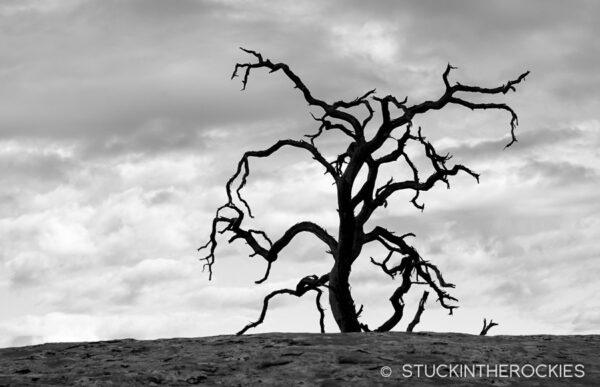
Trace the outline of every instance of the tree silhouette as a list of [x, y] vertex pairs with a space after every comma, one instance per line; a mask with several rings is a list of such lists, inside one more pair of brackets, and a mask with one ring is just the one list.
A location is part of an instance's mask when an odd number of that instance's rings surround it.
[[[449, 82], [449, 74], [453, 68], [449, 63], [441, 76], [446, 89], [439, 98], [412, 105], [408, 104], [408, 99], [399, 100], [394, 96], [376, 97], [374, 89], [351, 101], [340, 100], [330, 103], [316, 97], [286, 63], [274, 63], [257, 52], [243, 48], [255, 61], [235, 64], [232, 79], [242, 74], [242, 91], [246, 88], [251, 71], [264, 68], [270, 72], [282, 72], [302, 94], [308, 105], [322, 109], [323, 115], [313, 118], [320, 124], [316, 133], [305, 136], [307, 140], [284, 139], [263, 150], [248, 150], [238, 162], [236, 170], [226, 184], [228, 202], [216, 210], [209, 241], [198, 250], [208, 249], [208, 254], [202, 259], [211, 279], [218, 234], [230, 234], [229, 242], [243, 239], [252, 251], [251, 256], [261, 256], [266, 262], [265, 275], [255, 283], [260, 284], [268, 279], [271, 267], [285, 247], [300, 233], [310, 233], [326, 245], [334, 263], [329, 272], [302, 278], [294, 289], [280, 289], [266, 295], [259, 319], [246, 326], [237, 334], [241, 334], [263, 322], [270, 301], [275, 295], [286, 294], [300, 297], [313, 290], [316, 294], [316, 305], [320, 315], [320, 331], [324, 331], [324, 311], [321, 305], [322, 290], [327, 289], [331, 312], [341, 332], [370, 331], [369, 327], [358, 320], [363, 309], [356, 310], [349, 282], [350, 270], [367, 244], [380, 244], [389, 252], [382, 262], [370, 261], [393, 279], [400, 278], [400, 283], [389, 299], [392, 306], [391, 316], [374, 331], [390, 331], [402, 320], [404, 305], [403, 297], [415, 283], [427, 285], [435, 294], [440, 305], [452, 314], [456, 300], [445, 289], [455, 287], [445, 280], [437, 266], [421, 257], [415, 248], [406, 241], [415, 234], [397, 235], [392, 231], [380, 226], [365, 231], [365, 226], [376, 210], [387, 206], [388, 199], [398, 192], [412, 192], [411, 204], [423, 211], [424, 205], [418, 202], [420, 192], [429, 190], [440, 182], [449, 186], [449, 177], [462, 173], [469, 174], [479, 182], [479, 175], [467, 167], [459, 164], [448, 166], [451, 155], [441, 155], [423, 135], [420, 126], [416, 131], [412, 124], [414, 117], [452, 105], [459, 105], [474, 110], [497, 109], [510, 113], [510, 139], [507, 148], [517, 141], [514, 133], [519, 119], [513, 109], [504, 103], [475, 102], [467, 98], [472, 95], [506, 94], [527, 77], [528, 71], [500, 86], [489, 88]], [[329, 234], [326, 229], [311, 221], [304, 221], [293, 225], [276, 240], [270, 239], [264, 231], [244, 228], [244, 216], [254, 217], [250, 206], [241, 193], [250, 173], [249, 158], [267, 158], [283, 148], [297, 148], [305, 150], [331, 177], [337, 193], [338, 228], [336, 237]], [[337, 130], [349, 142], [346, 150], [330, 161], [322, 153], [314, 142], [325, 132]], [[384, 184], [378, 181], [380, 169], [384, 165], [397, 162], [405, 166], [412, 178], [397, 181], [392, 178]], [[431, 165], [430, 173], [422, 179], [413, 160], [405, 150], [409, 144], [416, 144]], [[367, 135], [367, 128], [376, 114], [376, 106], [381, 123], [377, 125], [372, 136]], [[360, 169], [366, 169], [366, 177], [361, 185], [357, 179]], [[380, 156], [385, 144], [393, 144], [393, 150]], [[399, 264], [390, 264], [393, 255], [400, 255]]]

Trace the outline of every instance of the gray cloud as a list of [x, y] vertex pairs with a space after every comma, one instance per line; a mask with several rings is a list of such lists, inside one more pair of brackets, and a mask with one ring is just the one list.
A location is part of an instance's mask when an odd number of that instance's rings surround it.
[[564, 185], [571, 185], [585, 182], [591, 180], [597, 180], [597, 176], [594, 169], [590, 167], [578, 165], [567, 162], [556, 162], [548, 161], [530, 160], [527, 164], [520, 169], [519, 173], [525, 180], [538, 177], [543, 179], [550, 183]]
[[538, 128], [540, 129], [532, 129], [521, 132], [517, 132], [518, 143], [514, 144], [512, 149], [503, 150], [507, 142], [507, 138], [492, 140], [486, 140], [473, 143], [465, 143], [455, 146], [444, 148], [443, 151], [467, 160], [489, 159], [498, 155], [507, 156], [512, 156], [516, 151], [520, 155], [531, 150], [539, 150], [548, 147], [559, 146], [581, 138], [585, 135], [581, 130], [572, 128], [556, 129]]

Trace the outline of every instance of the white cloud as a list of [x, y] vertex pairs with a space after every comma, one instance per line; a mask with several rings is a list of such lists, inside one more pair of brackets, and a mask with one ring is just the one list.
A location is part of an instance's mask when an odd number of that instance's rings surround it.
[[358, 56], [359, 59], [366, 59], [372, 64], [384, 64], [389, 65], [397, 59], [396, 54], [400, 45], [402, 45], [402, 37], [398, 30], [392, 26], [375, 22], [368, 22], [358, 27], [355, 25], [341, 25], [339, 24], [332, 28], [334, 37], [332, 40], [334, 50], [350, 56]]

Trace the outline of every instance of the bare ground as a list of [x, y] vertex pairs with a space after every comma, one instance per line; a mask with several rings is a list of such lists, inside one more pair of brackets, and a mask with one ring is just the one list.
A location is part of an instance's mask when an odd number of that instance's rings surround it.
[[[141, 341], [130, 339], [84, 343], [54, 343], [25, 347], [0, 349], [0, 386], [147, 386], [160, 385], [183, 386], [197, 384], [212, 386], [373, 386], [469, 385], [528, 386], [600, 385], [600, 335], [574, 336], [479, 336], [450, 333], [393, 333], [332, 334], [276, 333], [241, 336], [222, 336]], [[475, 375], [457, 375], [463, 365], [475, 370]], [[424, 372], [433, 373], [433, 367], [438, 367], [439, 377], [425, 377]], [[539, 376], [527, 377], [537, 365]], [[510, 364], [520, 369], [510, 377]], [[445, 365], [456, 365], [453, 375], [447, 376], [451, 369]]]

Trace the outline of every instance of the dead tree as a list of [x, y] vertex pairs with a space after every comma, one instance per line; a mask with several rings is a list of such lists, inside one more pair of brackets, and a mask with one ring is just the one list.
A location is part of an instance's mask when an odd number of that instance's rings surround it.
[[493, 322], [493, 320], [490, 320], [489, 325], [487, 322], [485, 318], [484, 317], [483, 323], [483, 327], [480, 333], [481, 336], [485, 336], [492, 327], [500, 325], [497, 323]]
[[[450, 187], [449, 178], [460, 173], [468, 174], [479, 182], [479, 175], [462, 164], [449, 165], [450, 154], [441, 155], [423, 134], [420, 127], [415, 130], [413, 120], [419, 116], [454, 104], [474, 110], [502, 110], [510, 113], [510, 138], [506, 148], [516, 142], [515, 131], [518, 121], [516, 113], [506, 103], [473, 101], [469, 96], [507, 94], [530, 73], [526, 72], [498, 87], [479, 87], [450, 82], [449, 75], [454, 68], [449, 63], [442, 75], [444, 90], [439, 98], [409, 105], [407, 97], [401, 100], [392, 95], [377, 97], [372, 89], [354, 100], [328, 102], [313, 95], [298, 75], [286, 63], [274, 63], [257, 52], [241, 48], [254, 60], [236, 65], [231, 79], [241, 75], [242, 91], [246, 88], [251, 71], [265, 69], [271, 73], [282, 72], [300, 92], [310, 107], [318, 108], [323, 114], [313, 117], [318, 123], [317, 133], [306, 135], [306, 139], [281, 139], [266, 149], [247, 151], [238, 162], [236, 171], [226, 183], [227, 202], [216, 211], [209, 240], [201, 249], [208, 249], [208, 254], [202, 259], [211, 279], [218, 234], [228, 233], [230, 243], [236, 240], [244, 241], [251, 250], [251, 256], [261, 256], [266, 263], [265, 274], [255, 283], [263, 283], [268, 279], [271, 267], [289, 243], [300, 233], [312, 234], [324, 244], [332, 258], [332, 266], [329, 272], [302, 278], [295, 289], [276, 290], [265, 297], [262, 312], [258, 320], [247, 325], [239, 334], [263, 322], [270, 299], [279, 294], [288, 294], [300, 297], [313, 290], [317, 296], [316, 303], [321, 315], [321, 327], [323, 331], [323, 309], [319, 301], [323, 289], [327, 289], [330, 308], [340, 332], [369, 331], [368, 326], [359, 321], [360, 310], [356, 309], [349, 282], [352, 265], [360, 258], [364, 245], [379, 244], [389, 252], [383, 262], [370, 261], [393, 279], [400, 278], [400, 283], [389, 299], [392, 307], [390, 316], [377, 327], [375, 331], [390, 331], [402, 320], [404, 305], [403, 297], [414, 284], [426, 285], [434, 292], [440, 305], [452, 314], [456, 300], [445, 289], [454, 288], [453, 284], [445, 281], [438, 267], [423, 258], [406, 240], [414, 234], [399, 235], [379, 225], [367, 231], [364, 227], [376, 211], [386, 206], [393, 195], [400, 192], [412, 192], [411, 204], [421, 211], [425, 206], [418, 201], [420, 193], [430, 190], [439, 182]], [[263, 231], [244, 227], [245, 216], [253, 217], [250, 205], [241, 194], [250, 173], [250, 158], [268, 158], [283, 148], [296, 148], [306, 151], [324, 170], [330, 177], [337, 193], [338, 211], [337, 233], [335, 237], [324, 228], [309, 220], [294, 224], [277, 239], [272, 239]], [[325, 131], [336, 131], [348, 142], [345, 150], [331, 159], [322, 153], [316, 142]], [[392, 178], [385, 183], [378, 180], [381, 167], [391, 163], [406, 168], [411, 178], [397, 181]], [[432, 167], [423, 178], [406, 148], [410, 145], [418, 147]], [[367, 172], [365, 182], [358, 182], [357, 177], [361, 169]], [[377, 113], [381, 123], [376, 125], [371, 122]], [[381, 151], [391, 144], [393, 149], [386, 153]], [[396, 264], [390, 263], [396, 256], [400, 258]]]

